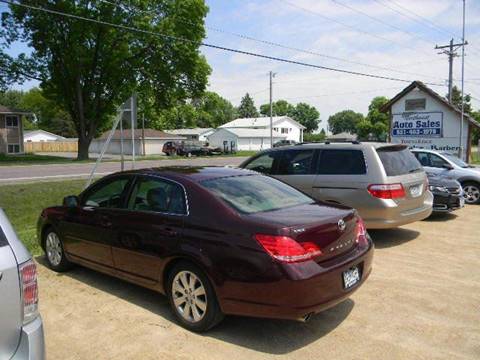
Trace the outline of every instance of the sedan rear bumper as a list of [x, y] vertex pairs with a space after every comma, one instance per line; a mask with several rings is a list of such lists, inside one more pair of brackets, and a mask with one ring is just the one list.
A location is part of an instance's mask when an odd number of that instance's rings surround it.
[[[363, 249], [363, 253], [349, 254], [347, 259], [331, 259], [319, 264], [312, 261], [300, 264], [291, 264], [285, 267], [288, 274], [285, 279], [269, 283], [232, 283], [227, 286], [231, 289], [237, 288], [232, 297], [219, 298], [222, 311], [226, 314], [281, 319], [302, 320], [311, 315], [332, 307], [348, 298], [356, 290], [362, 285], [371, 273], [373, 256], [373, 243], [367, 250]], [[344, 289], [342, 273], [355, 266], [359, 267], [361, 275], [360, 281], [350, 289]]]

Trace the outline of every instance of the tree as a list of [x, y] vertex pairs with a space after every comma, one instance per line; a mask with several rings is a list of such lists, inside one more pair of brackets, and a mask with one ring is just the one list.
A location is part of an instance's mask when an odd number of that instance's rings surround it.
[[358, 136], [359, 141], [360, 140], [368, 140], [373, 129], [373, 126], [369, 120], [365, 119], [359, 122], [356, 126], [356, 131], [355, 131]]
[[[461, 90], [459, 90], [457, 86], [453, 86], [452, 91], [452, 102], [454, 106], [461, 110], [462, 104], [462, 99]], [[463, 100], [464, 104], [464, 112], [467, 114], [471, 114], [472, 110], [471, 103], [471, 98], [470, 94], [464, 94]], [[447, 96], [448, 98], [448, 93]]]
[[319, 118], [320, 114], [316, 108], [305, 103], [298, 103], [290, 112], [289, 114], [293, 119], [301, 124], [306, 127], [305, 132], [310, 133], [318, 129], [319, 122], [320, 122]]
[[356, 133], [357, 124], [364, 120], [364, 116], [360, 113], [357, 113], [351, 110], [344, 110], [337, 113], [329, 117], [328, 122], [330, 131], [334, 134], [337, 134], [343, 132]]
[[[10, 83], [22, 81], [26, 78], [35, 78], [39, 80], [47, 98], [64, 108], [73, 120], [79, 141], [78, 159], [88, 159], [88, 148], [91, 141], [112, 118], [116, 111], [116, 107], [123, 103], [134, 91], [138, 92], [144, 107], [167, 108], [186, 98], [194, 98], [205, 90], [210, 69], [199, 49], [202, 40], [205, 36], [204, 21], [208, 9], [203, 0], [178, 0], [162, 1], [132, 0], [121, 3], [98, 1], [62, 0], [47, 2], [40, 0], [20, 0], [17, 2], [92, 19], [100, 19], [105, 22], [119, 25], [123, 28], [61, 16], [11, 5], [10, 14], [4, 21], [5, 25], [0, 31], [0, 50], [15, 41], [27, 42], [32, 49], [31, 55], [21, 54], [14, 59], [0, 51], [0, 62], [10, 71], [0, 71], [1, 80]], [[126, 31], [125, 27], [139, 29], [143, 31]]]
[[228, 122], [234, 119], [236, 114], [234, 106], [230, 102], [214, 92], [206, 92], [203, 96], [193, 102], [199, 114], [196, 126], [201, 127], [211, 127], [215, 128]]
[[367, 119], [371, 124], [382, 123], [388, 126], [390, 120], [389, 115], [381, 110], [384, 105], [389, 102], [389, 99], [383, 96], [379, 96], [374, 98], [373, 98], [369, 106], [368, 110]]
[[[279, 100], [277, 101], [272, 103], [272, 116], [284, 116], [288, 115], [294, 110], [294, 106], [286, 101], [287, 100]], [[270, 104], [264, 104], [260, 106], [260, 113], [265, 116], [270, 116]]]
[[12, 109], [21, 109], [22, 104], [22, 100], [24, 96], [24, 92], [23, 91], [13, 90], [7, 90], [9, 91], [0, 92], [0, 105], [2, 105]]
[[258, 117], [259, 115], [257, 108], [256, 108], [253, 100], [250, 95], [247, 93], [246, 94], [242, 99], [240, 105], [237, 110], [238, 116], [242, 118], [249, 118]]

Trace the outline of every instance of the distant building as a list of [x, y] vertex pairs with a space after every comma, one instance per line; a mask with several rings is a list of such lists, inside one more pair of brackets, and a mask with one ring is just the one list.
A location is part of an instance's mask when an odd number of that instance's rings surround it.
[[[390, 142], [406, 144], [412, 148], [422, 148], [449, 152], [458, 155], [460, 144], [461, 110], [449, 103], [447, 99], [435, 92], [419, 81], [414, 81], [386, 104], [381, 110], [390, 112]], [[462, 155], [464, 159], [469, 156], [472, 132], [474, 127], [480, 128], [480, 124], [471, 117], [465, 113], [463, 121], [462, 146], [463, 150]]]
[[180, 136], [184, 137], [188, 140], [195, 141], [207, 141], [207, 137], [215, 131], [215, 129], [211, 128], [191, 128], [187, 129], [181, 129], [167, 130], [164, 132], [171, 134]]
[[[144, 138], [143, 138], [141, 129], [135, 129], [134, 134], [135, 154], [140, 155], [152, 155], [163, 154], [163, 145], [168, 141], [177, 141], [186, 140], [186, 138], [181, 136], [166, 133], [162, 131], [151, 129], [144, 129]], [[115, 130], [114, 134], [106, 151], [107, 154], [121, 154], [121, 134], [120, 130]], [[100, 153], [109, 135], [110, 131], [107, 131], [100, 137], [92, 141], [89, 150], [90, 153]], [[130, 129], [125, 129], [123, 132], [123, 153], [126, 155], [132, 155], [132, 133]], [[143, 148], [144, 139], [145, 141], [145, 152]]]
[[335, 142], [344, 142], [355, 141], [357, 140], [357, 136], [356, 134], [352, 134], [348, 132], [344, 132], [336, 134], [327, 136], [326, 140], [328, 141]]
[[38, 129], [39, 130], [24, 131], [24, 142], [36, 142], [57, 141], [64, 141], [68, 139], [64, 137], [59, 135], [57, 135], [52, 133], [44, 130]]
[[[229, 149], [233, 148], [237, 150], [261, 150], [271, 148], [270, 139], [270, 117], [259, 117], [257, 118], [239, 118], [222, 125], [215, 132], [208, 136], [209, 143], [213, 146], [219, 146], [223, 149], [226, 145]], [[296, 142], [303, 142], [303, 132], [305, 127], [288, 116], [277, 116], [272, 118], [272, 123], [273, 143], [279, 140], [292, 140]]]
[[24, 116], [30, 114], [21, 110], [11, 109], [4, 106], [0, 105], [0, 154], [18, 154], [24, 152], [23, 141], [23, 120]]
[[[208, 136], [209, 145], [213, 147], [218, 147], [226, 152], [242, 150], [254, 150], [256, 151], [270, 148], [270, 130], [261, 128], [260, 129], [242, 128], [218, 128], [214, 133]], [[287, 135], [273, 131], [273, 142], [286, 139]]]

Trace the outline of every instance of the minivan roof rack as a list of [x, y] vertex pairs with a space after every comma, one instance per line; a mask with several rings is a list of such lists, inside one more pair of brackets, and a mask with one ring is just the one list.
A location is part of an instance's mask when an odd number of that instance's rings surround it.
[[314, 144], [324, 144], [328, 145], [332, 143], [346, 143], [357, 144], [355, 145], [361, 144], [361, 142], [357, 140], [353, 140], [337, 141], [325, 140], [327, 141], [318, 141], [304, 142], [296, 143], [295, 145]]

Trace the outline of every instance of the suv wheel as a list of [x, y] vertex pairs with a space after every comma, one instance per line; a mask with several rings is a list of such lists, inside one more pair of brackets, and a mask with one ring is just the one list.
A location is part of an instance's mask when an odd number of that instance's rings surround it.
[[465, 201], [465, 202], [469, 204], [476, 204], [480, 203], [480, 186], [478, 183], [472, 182], [467, 182], [463, 184], [462, 185], [464, 191]]
[[214, 290], [209, 280], [200, 269], [189, 263], [183, 262], [176, 265], [169, 274], [167, 282], [167, 292], [170, 304], [175, 315], [181, 325], [191, 331], [200, 332], [206, 331], [216, 325], [223, 319], [223, 315], [218, 304]]
[[55, 271], [59, 272], [63, 272], [69, 269], [72, 264], [67, 260], [63, 249], [63, 245], [57, 233], [54, 230], [50, 229], [46, 232], [45, 239], [45, 252], [47, 261], [50, 268]]

